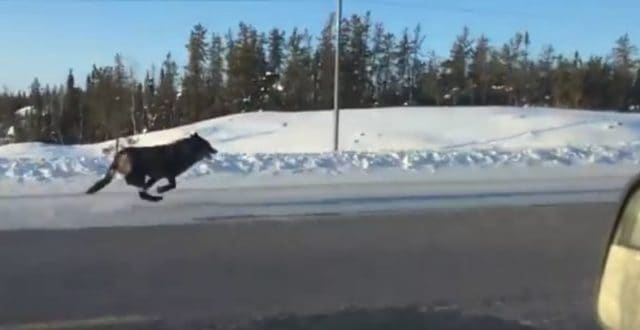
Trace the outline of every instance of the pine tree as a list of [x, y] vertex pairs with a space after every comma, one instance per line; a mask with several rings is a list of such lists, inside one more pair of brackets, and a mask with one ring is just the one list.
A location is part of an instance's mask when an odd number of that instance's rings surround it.
[[120, 54], [116, 54], [113, 69], [113, 89], [114, 107], [107, 110], [112, 112], [109, 130], [110, 134], [113, 138], [135, 134], [137, 129], [135, 123], [133, 111], [132, 92], [132, 77], [127, 71], [123, 58]]
[[190, 35], [189, 42], [186, 46], [189, 54], [188, 59], [188, 63], [185, 69], [184, 77], [182, 83], [182, 94], [184, 98], [184, 105], [187, 118], [179, 118], [183, 122], [188, 122], [197, 121], [203, 119], [203, 109], [206, 103], [206, 84], [205, 69], [207, 62], [207, 51], [208, 45], [206, 41], [206, 35], [207, 31], [202, 24], [196, 24], [192, 30]]
[[536, 75], [532, 78], [534, 86], [535, 93], [532, 94], [532, 101], [537, 104], [548, 106], [553, 103], [552, 94], [553, 96], [553, 83], [555, 55], [555, 51], [553, 47], [548, 45], [544, 46], [536, 65]]
[[386, 33], [383, 38], [382, 45], [382, 53], [384, 54], [380, 60], [382, 80], [380, 104], [386, 106], [393, 105], [397, 105], [401, 103], [401, 93], [400, 89], [401, 82], [396, 64], [397, 58], [396, 50], [398, 47], [394, 33]]
[[350, 20], [345, 21], [343, 32], [343, 40], [344, 46], [341, 58], [343, 68], [340, 81], [343, 86], [341, 96], [342, 106], [347, 107], [361, 107], [370, 102], [372, 96], [367, 93], [371, 88], [368, 66], [370, 53], [368, 46], [368, 37], [370, 26], [370, 16], [368, 12], [364, 17], [353, 15]]
[[524, 50], [525, 38], [524, 34], [519, 32], [503, 46], [500, 56], [501, 61], [503, 61], [506, 67], [505, 84], [505, 89], [504, 89], [507, 99], [507, 103], [510, 105], [519, 105], [526, 101], [523, 99], [524, 89], [524, 73], [523, 60], [525, 52]]
[[443, 82], [446, 94], [444, 99], [449, 99], [452, 105], [456, 105], [460, 103], [469, 104], [468, 89], [468, 73], [469, 59], [472, 53], [472, 47], [473, 41], [470, 37], [469, 29], [465, 26], [461, 34], [456, 39], [450, 51], [450, 58], [442, 64], [444, 67]]
[[372, 46], [369, 67], [371, 67], [371, 75], [370, 79], [372, 82], [372, 89], [371, 93], [373, 97], [373, 104], [377, 106], [382, 98], [384, 83], [384, 75], [383, 71], [385, 67], [383, 62], [386, 55], [384, 51], [383, 44], [385, 33], [386, 33], [382, 23], [375, 24], [372, 40]]
[[612, 99], [612, 105], [615, 109], [622, 110], [627, 110], [629, 106], [630, 95], [635, 72], [634, 69], [635, 64], [633, 57], [636, 53], [637, 49], [631, 42], [627, 33], [616, 40], [616, 45], [612, 51], [613, 67], [613, 78], [610, 87], [610, 91]]
[[[287, 57], [285, 53], [286, 42], [285, 39], [285, 32], [275, 28], [269, 32], [267, 43], [268, 50], [267, 65], [267, 75], [270, 75], [272, 80], [275, 81], [283, 74], [283, 66], [287, 61]], [[273, 109], [277, 109], [281, 108], [283, 103], [282, 98], [282, 91], [278, 88], [269, 88], [267, 97], [268, 99], [265, 105], [268, 108]], [[311, 74], [311, 79], [314, 80], [313, 73]]]
[[579, 106], [581, 102], [583, 89], [583, 84], [584, 78], [582, 68], [582, 62], [578, 53], [576, 52], [573, 59], [568, 59], [562, 56], [559, 56], [557, 62], [557, 67], [554, 73], [553, 92], [555, 106], [574, 108]]
[[611, 77], [612, 74], [610, 65], [601, 57], [591, 57], [586, 63], [584, 71], [583, 82], [583, 93], [584, 97], [582, 106], [589, 109], [606, 109], [608, 102], [607, 92]]
[[224, 83], [223, 79], [224, 71], [224, 49], [221, 35], [213, 33], [212, 36], [208, 55], [209, 59], [209, 63], [207, 73], [207, 89], [209, 110], [209, 116], [213, 117], [225, 115], [226, 111], [222, 99], [224, 91]]
[[171, 53], [167, 53], [161, 69], [158, 89], [157, 104], [158, 113], [155, 116], [153, 129], [169, 128], [179, 124], [179, 110], [177, 106], [177, 95], [176, 82], [178, 75], [178, 68], [176, 63], [172, 58]]
[[262, 107], [262, 94], [260, 81], [264, 81], [266, 69], [266, 61], [264, 49], [264, 38], [258, 33], [254, 27], [240, 22], [238, 36], [236, 40], [230, 39], [233, 46], [229, 49], [228, 56], [228, 81], [227, 85], [228, 97], [231, 102], [230, 106], [233, 112], [256, 110]]
[[144, 129], [150, 130], [154, 127], [157, 114], [156, 103], [156, 90], [155, 73], [155, 69], [153, 66], [151, 72], [147, 71], [144, 82], [143, 97], [143, 121]]
[[98, 67], [94, 65], [86, 85], [86, 94], [85, 101], [88, 106], [90, 114], [84, 119], [84, 125], [85, 139], [102, 141], [111, 139], [116, 137], [115, 121], [117, 112], [115, 110], [117, 106], [115, 84], [114, 71], [113, 67]]
[[52, 88], [51, 111], [51, 132], [52, 138], [58, 143], [63, 143], [63, 138], [61, 128], [61, 119], [63, 114], [64, 102], [64, 90], [63, 85], [59, 87], [55, 86]]
[[69, 72], [66, 85], [64, 106], [62, 111], [61, 124], [61, 134], [63, 143], [78, 143], [80, 114], [79, 93], [78, 89], [75, 86], [75, 79], [72, 70], [69, 70]]
[[144, 108], [144, 88], [142, 83], [136, 83], [135, 86], [135, 92], [132, 93], [132, 105], [134, 120], [133, 118], [134, 123], [133, 123], [135, 130], [136, 134], [146, 131], [147, 127], [145, 118], [146, 114]]
[[54, 100], [54, 96], [52, 95], [52, 91], [49, 85], [45, 85], [42, 95], [43, 105], [42, 125], [41, 132], [41, 139], [48, 142], [56, 142], [53, 134], [52, 123], [52, 111]]
[[425, 38], [422, 34], [421, 30], [421, 26], [418, 24], [414, 29], [413, 35], [412, 46], [413, 53], [411, 54], [412, 58], [410, 64], [410, 91], [409, 99], [408, 103], [413, 105], [415, 100], [414, 99], [414, 95], [418, 90], [417, 83], [426, 68], [426, 64], [421, 60], [421, 53], [423, 45]]
[[632, 86], [630, 98], [631, 100], [631, 105], [634, 109], [635, 111], [639, 111], [640, 109], [640, 66], [636, 71], [634, 78], [633, 86]]
[[318, 63], [316, 77], [317, 83], [316, 108], [323, 109], [329, 109], [333, 107], [333, 95], [335, 59], [335, 45], [334, 47], [335, 36], [333, 32], [333, 27], [335, 20], [335, 16], [333, 13], [326, 23], [321, 33], [315, 55]]
[[44, 111], [44, 105], [40, 82], [39, 82], [38, 78], [35, 78], [31, 85], [30, 98], [31, 105], [36, 110], [32, 112], [27, 116], [28, 120], [29, 131], [28, 135], [30, 140], [38, 140], [42, 139], [43, 124], [42, 120]]
[[408, 101], [409, 95], [409, 91], [411, 88], [411, 62], [413, 50], [410, 37], [407, 29], [405, 28], [399, 41], [397, 46], [397, 50], [395, 54], [395, 60], [399, 82], [399, 89], [397, 92], [400, 99], [403, 103]]
[[472, 104], [488, 105], [489, 90], [491, 85], [491, 75], [489, 63], [490, 63], [490, 52], [489, 39], [482, 35], [481, 35], [476, 42], [475, 50], [473, 50], [471, 63], [469, 67], [469, 76], [472, 83]]
[[419, 90], [418, 95], [418, 100], [420, 104], [431, 105], [441, 105], [443, 93], [440, 88], [439, 79], [439, 70], [440, 68], [435, 53], [431, 53], [427, 62], [425, 70], [421, 75], [418, 81]]
[[312, 52], [310, 43], [311, 39], [307, 31], [300, 33], [294, 28], [287, 45], [288, 61], [283, 76], [283, 87], [284, 91], [283, 104], [287, 110], [303, 110], [311, 107], [313, 98], [313, 80], [311, 79], [312, 71]]
[[281, 72], [285, 57], [284, 53], [285, 45], [285, 32], [275, 28], [269, 32], [268, 45], [268, 59], [267, 70], [271, 72], [279, 74]]

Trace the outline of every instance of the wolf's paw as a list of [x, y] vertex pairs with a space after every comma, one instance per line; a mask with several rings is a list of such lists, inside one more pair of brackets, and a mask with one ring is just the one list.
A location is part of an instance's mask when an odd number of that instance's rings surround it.
[[144, 191], [140, 191], [139, 193], [139, 197], [144, 200], [152, 202], [158, 202], [164, 199], [160, 196], [155, 196], [151, 195]]

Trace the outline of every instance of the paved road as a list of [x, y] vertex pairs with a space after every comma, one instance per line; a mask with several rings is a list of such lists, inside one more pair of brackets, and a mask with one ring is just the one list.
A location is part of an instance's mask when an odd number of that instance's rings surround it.
[[0, 231], [0, 325], [62, 320], [83, 320], [117, 316], [124, 322], [157, 318], [168, 324], [183, 324], [192, 320], [222, 324], [282, 313], [304, 314], [332, 313], [349, 306], [367, 308], [400, 307], [412, 304], [458, 308], [465, 312], [495, 315], [503, 319], [521, 320], [540, 328], [567, 329], [588, 329], [592, 326], [592, 289], [597, 275], [604, 242], [612, 220], [614, 205], [605, 203], [546, 206], [424, 210], [388, 213], [314, 216], [266, 219], [209, 219], [194, 225], [104, 228], [100, 229]]

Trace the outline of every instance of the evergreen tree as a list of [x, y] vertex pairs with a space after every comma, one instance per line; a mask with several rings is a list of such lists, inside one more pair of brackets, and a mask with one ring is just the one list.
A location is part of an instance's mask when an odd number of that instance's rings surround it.
[[472, 98], [472, 104], [487, 105], [488, 103], [489, 90], [491, 85], [491, 75], [489, 63], [490, 63], [490, 51], [489, 40], [483, 35], [481, 35], [476, 42], [476, 45], [472, 53], [472, 60], [469, 69], [469, 74], [473, 90], [471, 94]]
[[344, 37], [342, 41], [344, 46], [341, 58], [343, 68], [340, 81], [343, 87], [341, 90], [342, 106], [347, 107], [361, 107], [371, 102], [372, 96], [367, 93], [371, 90], [368, 67], [370, 52], [368, 45], [368, 37], [370, 26], [370, 16], [368, 12], [364, 17], [353, 15], [349, 21], [345, 21], [343, 32]]
[[449, 99], [452, 105], [456, 105], [460, 103], [465, 104], [469, 104], [468, 78], [469, 59], [472, 54], [472, 47], [473, 41], [470, 37], [469, 29], [465, 26], [462, 33], [456, 39], [450, 51], [450, 58], [443, 63], [444, 70], [443, 79], [443, 84], [445, 93], [445, 99]]
[[591, 57], [586, 63], [584, 70], [583, 87], [583, 102], [582, 106], [591, 109], [606, 109], [608, 102], [607, 90], [610, 82], [612, 73], [610, 65], [601, 57]]
[[28, 118], [29, 134], [29, 140], [41, 140], [42, 138], [43, 124], [44, 104], [40, 82], [39, 82], [38, 78], [35, 78], [31, 85], [30, 100], [31, 106], [35, 109], [26, 117]]
[[[385, 59], [386, 53], [383, 45], [385, 33], [386, 33], [382, 23], [375, 24], [372, 40], [372, 46], [369, 67], [371, 67], [371, 73], [372, 89], [371, 94], [373, 97], [373, 104], [378, 106], [384, 91], [384, 70], [387, 69], [390, 62], [385, 63]], [[386, 63], [387, 67], [384, 67]]]
[[534, 104], [544, 105], [547, 106], [552, 105], [553, 101], [552, 97], [553, 95], [553, 77], [554, 75], [555, 51], [552, 46], [548, 45], [543, 48], [542, 54], [541, 53], [536, 65], [535, 76], [532, 77], [535, 92], [532, 95], [532, 100]]
[[78, 143], [80, 114], [79, 91], [75, 86], [75, 79], [72, 70], [69, 70], [69, 72], [66, 85], [64, 106], [62, 111], [61, 122], [61, 127], [62, 143]]
[[401, 103], [400, 79], [396, 65], [397, 61], [396, 52], [397, 44], [395, 35], [392, 33], [386, 33], [383, 38], [381, 48], [384, 55], [380, 58], [381, 72], [380, 105], [388, 106], [391, 105], [397, 105]]
[[156, 102], [156, 84], [155, 79], [154, 68], [152, 68], [151, 73], [147, 70], [144, 81], [143, 98], [143, 118], [142, 123], [145, 130], [150, 130], [154, 127], [155, 121], [157, 115]]
[[311, 78], [312, 72], [312, 64], [311, 38], [306, 31], [299, 33], [297, 29], [294, 29], [287, 44], [288, 60], [283, 77], [283, 83], [284, 93], [283, 102], [287, 110], [301, 110], [310, 108], [313, 100], [313, 90], [314, 86]]
[[[213, 32], [207, 41], [207, 30], [199, 23], [191, 31], [187, 45], [188, 59], [181, 80], [178, 65], [168, 53], [157, 75], [154, 68], [147, 70], [143, 81], [137, 82], [133, 71], [127, 70], [122, 56], [116, 53], [113, 65], [92, 68], [82, 90], [70, 70], [65, 86], [43, 87], [36, 78], [28, 89], [12, 92], [5, 87], [0, 94], [0, 139], [10, 126], [15, 126], [20, 140], [39, 140], [66, 143], [103, 141], [145, 130], [163, 129], [204, 119], [248, 110], [269, 109], [298, 111], [310, 109], [330, 109], [333, 105], [335, 45], [336, 33], [341, 33], [341, 107], [390, 106], [404, 104], [435, 105], [528, 105], [613, 110], [636, 109], [640, 104], [640, 74], [635, 47], [627, 34], [618, 38], [609, 56], [592, 56], [583, 62], [579, 53], [559, 55], [548, 45], [538, 54], [532, 53], [530, 36], [527, 31], [517, 33], [503, 45], [495, 49], [484, 35], [474, 41], [466, 27], [456, 39], [445, 59], [433, 53], [422, 55], [423, 36], [419, 25], [411, 33], [407, 28], [399, 35], [388, 32], [381, 23], [373, 24], [368, 13], [344, 18], [341, 31], [334, 31], [335, 15], [330, 17], [317, 39], [297, 28], [290, 33], [274, 27], [265, 34], [242, 22], [235, 34], [228, 32], [225, 38]], [[14, 114], [16, 110], [30, 105], [36, 110], [23, 120]]]
[[224, 85], [223, 77], [224, 73], [224, 49], [221, 35], [213, 33], [212, 36], [209, 51], [209, 62], [207, 76], [207, 83], [209, 111], [209, 116], [221, 116], [227, 114], [222, 100]]
[[177, 90], [176, 86], [178, 74], [178, 70], [176, 62], [172, 58], [171, 53], [167, 53], [160, 72], [160, 77], [158, 89], [157, 104], [158, 113], [154, 117], [154, 124], [153, 129], [168, 128], [179, 124], [179, 116], [180, 114], [177, 105]]
[[636, 71], [633, 84], [631, 91], [630, 102], [636, 112], [640, 110], [640, 66]]
[[422, 61], [421, 57], [421, 53], [423, 45], [425, 38], [422, 34], [420, 25], [417, 25], [414, 29], [413, 35], [412, 46], [413, 51], [411, 55], [412, 57], [410, 63], [410, 82], [409, 99], [408, 103], [412, 105], [415, 104], [414, 94], [418, 91], [417, 83], [422, 75], [426, 68], [426, 64]]
[[244, 23], [240, 23], [237, 40], [232, 41], [233, 45], [229, 50], [228, 57], [228, 81], [227, 86], [228, 96], [231, 102], [230, 106], [234, 112], [256, 110], [262, 107], [262, 94], [260, 82], [264, 80], [266, 69], [266, 62], [264, 50], [264, 39], [260, 36], [255, 28]]
[[268, 59], [267, 70], [274, 73], [281, 73], [282, 66], [284, 62], [285, 54], [284, 56], [285, 42], [285, 32], [275, 28], [269, 32], [268, 45], [269, 52], [268, 53]]
[[333, 27], [335, 20], [335, 16], [333, 13], [326, 23], [321, 33], [319, 44], [316, 49], [316, 58], [318, 63], [316, 67], [318, 71], [316, 74], [317, 86], [318, 90], [315, 97], [316, 101], [316, 108], [323, 109], [329, 109], [333, 107], [333, 94], [335, 63], [335, 43], [335, 36], [333, 32]]
[[132, 105], [134, 120], [133, 118], [134, 123], [133, 123], [135, 131], [139, 134], [147, 129], [145, 117], [146, 117], [144, 101], [144, 88], [142, 83], [136, 83], [135, 86], [135, 92], [132, 92], [132, 99], [133, 103]]
[[627, 110], [629, 106], [629, 102], [635, 73], [635, 62], [633, 58], [637, 51], [637, 49], [631, 42], [627, 33], [616, 40], [616, 44], [612, 51], [611, 55], [613, 62], [613, 76], [610, 88], [611, 104], [613, 108], [620, 110]]
[[203, 119], [203, 109], [206, 103], [205, 69], [207, 62], [207, 51], [208, 45], [206, 41], [206, 35], [207, 31], [202, 24], [195, 25], [190, 34], [189, 42], [186, 46], [189, 54], [188, 59], [188, 63], [185, 69], [184, 77], [182, 83], [182, 94], [184, 98], [184, 107], [186, 112], [187, 118], [180, 118], [181, 123], [191, 122]]
[[412, 86], [411, 75], [411, 67], [413, 48], [409, 34], [408, 29], [405, 28], [397, 45], [397, 50], [395, 54], [395, 59], [396, 69], [398, 77], [399, 89], [396, 90], [396, 94], [400, 99], [392, 103], [396, 105], [399, 100], [403, 103], [408, 101], [411, 87]]
[[442, 99], [443, 95], [439, 82], [439, 64], [435, 55], [435, 53], [432, 53], [427, 61], [425, 70], [421, 75], [418, 81], [420, 88], [418, 95], [418, 100], [420, 104], [431, 105], [441, 105], [443, 101]]

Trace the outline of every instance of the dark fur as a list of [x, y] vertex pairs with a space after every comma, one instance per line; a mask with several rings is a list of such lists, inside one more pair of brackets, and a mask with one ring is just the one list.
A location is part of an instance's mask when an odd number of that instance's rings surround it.
[[152, 201], [162, 201], [162, 196], [152, 196], [146, 191], [158, 181], [164, 178], [168, 180], [168, 184], [157, 188], [158, 193], [163, 193], [176, 188], [176, 177], [184, 172], [197, 162], [205, 158], [209, 158], [218, 151], [196, 133], [187, 138], [176, 141], [170, 144], [150, 147], [130, 147], [117, 152], [107, 174], [87, 190], [86, 194], [92, 194], [100, 190], [110, 183], [117, 172], [124, 175], [127, 184], [140, 188], [139, 197], [145, 200]]

